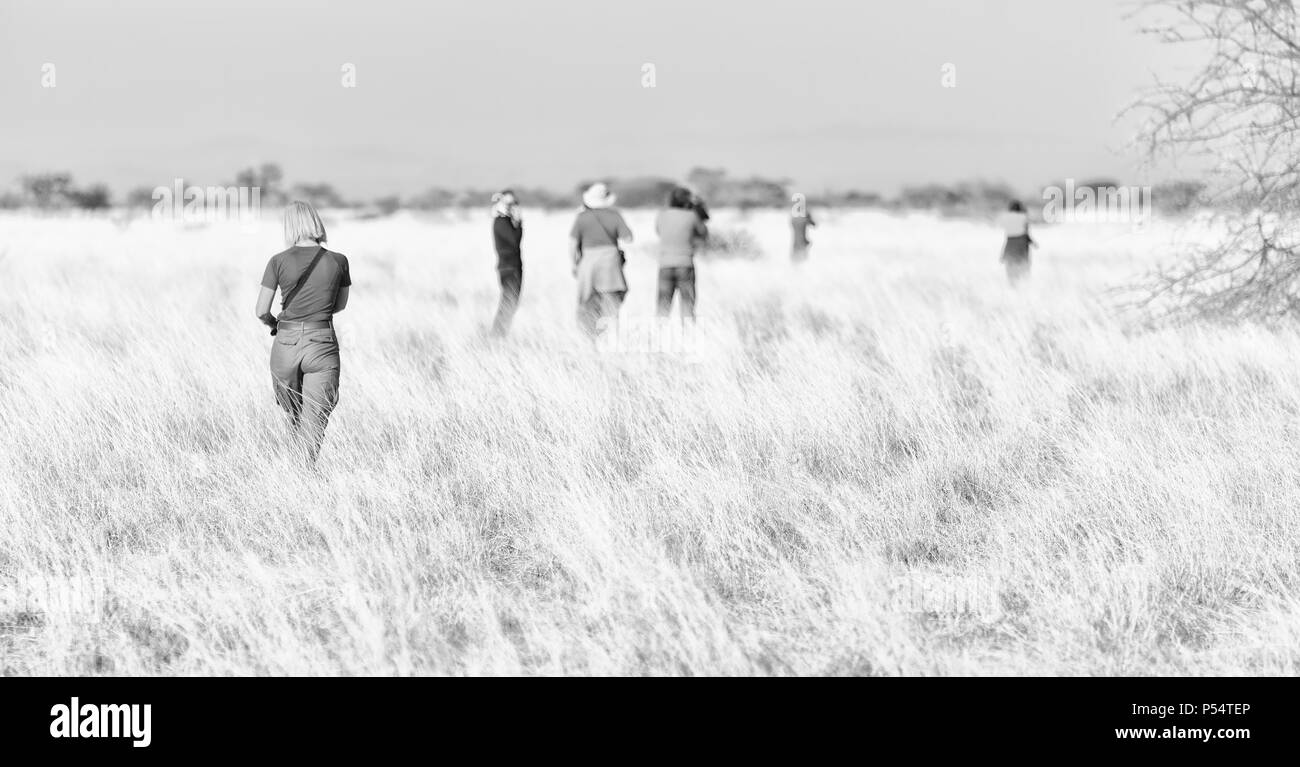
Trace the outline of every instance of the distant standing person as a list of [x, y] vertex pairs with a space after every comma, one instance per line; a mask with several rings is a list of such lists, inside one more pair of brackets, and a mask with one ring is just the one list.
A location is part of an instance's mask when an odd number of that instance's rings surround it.
[[1004, 262], [1009, 283], [1015, 285], [1030, 273], [1030, 246], [1037, 244], [1030, 238], [1028, 216], [1020, 201], [1012, 200], [1008, 210], [999, 216], [999, 224], [1007, 237], [1000, 261]]
[[662, 318], [670, 316], [674, 294], [680, 294], [681, 316], [683, 320], [693, 320], [696, 296], [694, 257], [700, 244], [707, 238], [707, 229], [689, 190], [677, 187], [670, 194], [667, 207], [658, 214], [655, 227], [660, 240], [657, 307], [657, 315]]
[[805, 261], [808, 257], [808, 252], [810, 245], [808, 234], [809, 227], [815, 227], [816, 223], [807, 207], [805, 200], [800, 196], [792, 211], [791, 222], [793, 238], [792, 251], [792, 261], [797, 263]]
[[[255, 310], [257, 317], [270, 327], [274, 340], [269, 361], [277, 403], [289, 414], [291, 433], [302, 440], [310, 461], [314, 463], [322, 444], [327, 421], [339, 398], [340, 349], [332, 322], [333, 316], [347, 308], [351, 283], [348, 258], [325, 248], [326, 231], [315, 209], [307, 202], [294, 201], [284, 211], [284, 238], [288, 249], [272, 257], [266, 266]], [[281, 293], [282, 307], [278, 318], [270, 313], [276, 289]]]
[[624, 247], [632, 242], [632, 233], [619, 211], [613, 208], [616, 198], [603, 183], [595, 183], [585, 191], [582, 197], [583, 204], [570, 231], [570, 249], [578, 284], [578, 324], [593, 341], [608, 324], [616, 322], [621, 305], [628, 289], [623, 271]]
[[522, 285], [523, 273], [521, 254], [523, 227], [517, 199], [512, 190], [505, 189], [492, 196], [493, 233], [494, 243], [497, 256], [497, 269], [502, 293], [491, 331], [493, 337], [503, 337], [507, 335], [519, 303]]

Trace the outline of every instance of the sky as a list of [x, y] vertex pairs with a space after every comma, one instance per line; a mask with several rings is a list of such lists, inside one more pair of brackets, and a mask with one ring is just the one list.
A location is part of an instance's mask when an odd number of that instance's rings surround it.
[[[574, 0], [255, 2], [0, 0], [0, 187], [32, 171], [69, 170], [79, 183], [105, 182], [119, 194], [138, 186], [230, 182], [238, 169], [263, 162], [279, 162], [289, 182], [329, 182], [353, 199], [415, 194], [432, 187], [543, 186], [566, 191], [581, 179], [642, 174], [681, 178], [694, 166], [723, 167], [733, 174], [788, 178], [800, 190], [861, 189], [890, 194], [905, 185], [979, 178], [1004, 181], [1022, 189], [1067, 178], [1113, 177], [1130, 184], [1179, 174], [1173, 167], [1140, 168], [1140, 154], [1130, 147], [1134, 121], [1115, 116], [1158, 76], [1190, 72], [1189, 56], [1139, 34], [1131, 0], [672, 0], [601, 2]], [[944, 66], [953, 65], [956, 87], [943, 87]], [[354, 67], [356, 87], [344, 87], [345, 65]], [[54, 87], [42, 87], [47, 64], [54, 65]], [[646, 64], [654, 65], [654, 88], [644, 87]]]

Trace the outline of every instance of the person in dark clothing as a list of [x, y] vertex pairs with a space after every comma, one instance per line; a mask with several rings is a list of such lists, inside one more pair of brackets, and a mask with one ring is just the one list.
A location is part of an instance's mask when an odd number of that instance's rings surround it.
[[690, 196], [690, 206], [695, 212], [701, 223], [707, 223], [710, 218], [705, 202], [699, 195], [688, 191], [687, 192]]
[[1029, 235], [1028, 216], [1020, 201], [1012, 200], [1008, 210], [999, 217], [999, 223], [1006, 237], [1001, 260], [1005, 265], [1008, 280], [1013, 286], [1030, 274], [1030, 246], [1036, 244]]
[[491, 331], [494, 337], [503, 337], [508, 333], [520, 299], [523, 275], [521, 252], [523, 229], [517, 200], [513, 192], [507, 189], [492, 195], [493, 235], [497, 259], [497, 267], [502, 293]]

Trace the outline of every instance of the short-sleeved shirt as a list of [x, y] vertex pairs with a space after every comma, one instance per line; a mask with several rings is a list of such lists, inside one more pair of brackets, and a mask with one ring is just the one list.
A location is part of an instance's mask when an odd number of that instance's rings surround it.
[[[332, 319], [338, 290], [351, 285], [348, 259], [341, 254], [326, 250], [303, 286], [294, 296], [292, 306], [283, 306], [278, 320], [300, 322], [324, 321]], [[274, 256], [267, 263], [261, 286], [272, 290], [279, 289], [282, 303], [286, 294], [294, 290], [302, 274], [311, 263], [318, 249], [314, 246], [294, 246]]]
[[632, 232], [619, 212], [614, 209], [585, 209], [577, 215], [569, 235], [578, 240], [579, 248], [587, 248], [618, 245], [611, 235], [626, 240], [632, 240]]
[[661, 267], [686, 267], [693, 266], [693, 257], [699, 242], [707, 236], [707, 228], [693, 209], [667, 208], [660, 212], [656, 220], [656, 229], [660, 242], [659, 255]]
[[998, 224], [1006, 236], [1011, 237], [1025, 236], [1028, 231], [1028, 217], [1025, 212], [1013, 211], [1007, 211], [999, 215], [998, 220]]

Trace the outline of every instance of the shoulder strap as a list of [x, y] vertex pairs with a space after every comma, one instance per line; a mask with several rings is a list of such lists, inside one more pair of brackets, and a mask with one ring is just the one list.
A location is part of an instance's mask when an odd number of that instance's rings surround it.
[[321, 245], [310, 263], [300, 276], [295, 285], [287, 294], [283, 296], [281, 312], [286, 311], [305, 283], [322, 257], [326, 249]]
[[618, 240], [616, 235], [610, 232], [598, 215], [595, 209], [588, 209], [597, 222], [598, 225], [601, 229], [610, 239], [612, 244], [617, 248]]

